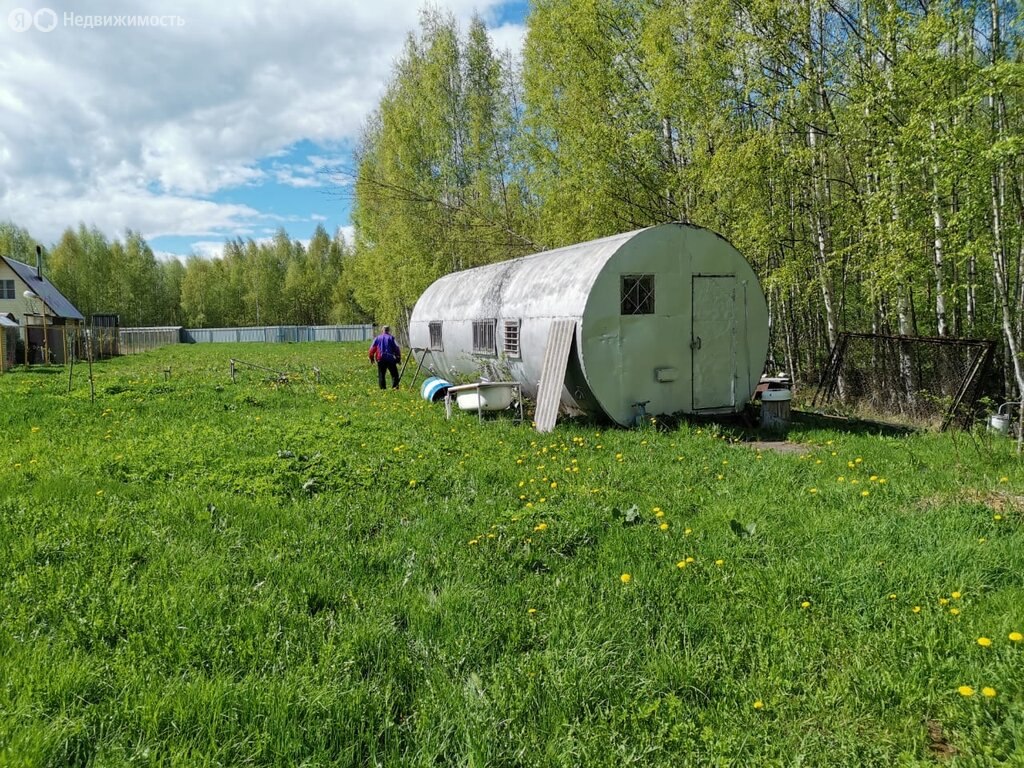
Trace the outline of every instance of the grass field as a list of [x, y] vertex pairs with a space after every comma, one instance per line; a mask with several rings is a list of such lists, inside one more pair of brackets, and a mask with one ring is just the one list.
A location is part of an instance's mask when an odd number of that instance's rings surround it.
[[[362, 345], [187, 345], [95, 365], [96, 402], [91, 402], [85, 368], [76, 368], [70, 395], [67, 370], [17, 372], [0, 377], [0, 616], [0, 766], [241, 765], [703, 766], [708, 765], [1024, 765], [1024, 472], [1008, 441], [967, 434], [887, 437], [794, 427], [789, 438], [803, 450], [787, 453], [738, 444], [727, 428], [687, 425], [630, 431], [570, 422], [543, 436], [506, 418], [484, 421], [423, 402], [417, 391], [379, 392]], [[252, 368], [228, 379], [229, 356], [292, 372], [292, 383], [280, 386]]]

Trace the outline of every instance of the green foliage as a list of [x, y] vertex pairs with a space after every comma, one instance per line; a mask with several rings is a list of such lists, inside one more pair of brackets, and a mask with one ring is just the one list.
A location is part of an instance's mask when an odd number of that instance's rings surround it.
[[507, 83], [508, 73], [493, 53], [483, 24], [475, 19], [463, 39], [452, 16], [429, 10], [422, 15], [419, 35], [410, 35], [379, 106], [366, 124], [357, 154], [353, 219], [356, 228], [353, 297], [380, 320], [404, 324], [417, 298], [429, 284], [442, 274], [538, 250], [528, 236], [525, 196], [513, 172], [512, 143], [515, 132], [514, 91]]
[[[97, 397], [91, 402], [85, 369], [76, 366], [69, 395], [66, 377], [21, 371], [0, 377], [0, 460], [5, 486], [0, 512], [0, 763], [15, 765], [183, 764], [226, 765], [932, 765], [939, 750], [956, 750], [953, 765], [1019, 765], [1024, 758], [1024, 645], [1009, 634], [1024, 631], [1024, 474], [1008, 440], [980, 434], [887, 437], [792, 427], [787, 453], [734, 442], [727, 427], [626, 431], [577, 421], [542, 436], [504, 416], [485, 420], [456, 412], [451, 422], [412, 387], [380, 393], [363, 344], [240, 345], [185, 345], [93, 364]], [[253, 368], [228, 377], [230, 356], [288, 372], [288, 385]]]

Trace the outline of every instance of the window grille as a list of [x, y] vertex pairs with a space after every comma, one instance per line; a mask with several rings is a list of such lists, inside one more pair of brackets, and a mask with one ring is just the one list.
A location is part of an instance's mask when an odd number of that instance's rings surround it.
[[493, 355], [496, 353], [495, 340], [495, 320], [473, 321], [473, 352], [483, 354]]
[[623, 275], [621, 281], [621, 315], [630, 315], [655, 314], [655, 300], [654, 275]]
[[429, 346], [431, 350], [443, 351], [442, 334], [442, 322], [429, 322]]
[[509, 357], [520, 357], [520, 320], [506, 320], [504, 323], [504, 337], [503, 339], [505, 355]]
[[14, 280], [0, 280], [0, 299], [15, 299], [15, 284]]

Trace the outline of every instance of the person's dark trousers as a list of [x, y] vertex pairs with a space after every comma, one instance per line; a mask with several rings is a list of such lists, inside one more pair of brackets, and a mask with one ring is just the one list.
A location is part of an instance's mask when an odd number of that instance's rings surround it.
[[399, 376], [397, 362], [390, 362], [378, 361], [378, 377], [379, 389], [386, 389], [385, 376], [385, 372], [390, 372], [393, 389], [397, 389], [399, 385]]

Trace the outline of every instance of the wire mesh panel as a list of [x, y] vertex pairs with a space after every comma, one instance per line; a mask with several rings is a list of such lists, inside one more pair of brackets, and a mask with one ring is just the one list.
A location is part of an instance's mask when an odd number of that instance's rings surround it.
[[944, 429], [957, 420], [967, 424], [974, 416], [974, 405], [981, 392], [983, 379], [994, 352], [995, 342], [983, 340], [896, 336], [877, 334], [841, 333], [833, 349], [821, 383], [813, 401], [814, 406], [832, 405], [858, 417], [888, 420]]

